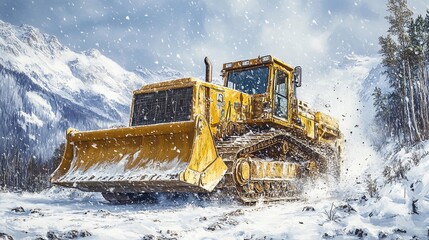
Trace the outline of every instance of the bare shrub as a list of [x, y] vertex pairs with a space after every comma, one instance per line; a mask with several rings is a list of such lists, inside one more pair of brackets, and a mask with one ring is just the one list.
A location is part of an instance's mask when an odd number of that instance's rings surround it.
[[337, 213], [336, 207], [335, 207], [334, 203], [332, 203], [330, 208], [328, 212], [328, 210], [325, 210], [324, 214], [326, 215], [328, 221], [340, 222], [338, 221], [340, 221], [340, 217]]

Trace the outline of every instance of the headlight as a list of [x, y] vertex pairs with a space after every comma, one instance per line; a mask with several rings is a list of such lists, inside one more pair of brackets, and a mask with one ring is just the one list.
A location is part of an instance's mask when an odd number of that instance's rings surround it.
[[261, 58], [262, 62], [266, 62], [271, 61], [271, 57], [269, 54], [268, 56], [264, 56]]
[[226, 63], [225, 66], [225, 68], [231, 68], [233, 65], [233, 63]]

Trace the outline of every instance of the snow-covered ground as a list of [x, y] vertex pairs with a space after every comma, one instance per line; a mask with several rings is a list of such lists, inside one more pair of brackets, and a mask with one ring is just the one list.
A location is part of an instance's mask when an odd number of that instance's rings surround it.
[[[17, 239], [35, 239], [39, 237], [48, 239], [54, 236], [65, 239], [74, 237], [88, 239], [258, 239], [318, 239], [323, 238], [352, 239], [363, 237], [374, 239], [385, 236], [389, 239], [411, 239], [414, 235], [424, 240], [427, 235], [428, 217], [428, 199], [426, 199], [426, 213], [418, 215], [410, 215], [405, 198], [386, 196], [379, 200], [371, 199], [342, 199], [339, 195], [320, 190], [311, 190], [312, 194], [306, 200], [290, 202], [260, 203], [253, 206], [244, 206], [236, 202], [222, 201], [203, 201], [190, 196], [185, 199], [173, 201], [165, 199], [156, 204], [113, 205], [107, 202], [98, 194], [83, 193], [75, 190], [54, 189], [36, 194], [0, 193], [0, 232], [8, 234]], [[23, 207], [24, 212], [15, 212], [18, 207]]]

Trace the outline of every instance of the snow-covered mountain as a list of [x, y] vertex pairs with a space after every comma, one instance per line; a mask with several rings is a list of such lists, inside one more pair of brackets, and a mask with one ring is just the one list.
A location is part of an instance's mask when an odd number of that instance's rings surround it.
[[135, 73], [127, 71], [95, 49], [77, 53], [62, 45], [55, 36], [48, 35], [29, 25], [15, 26], [0, 20], [0, 118], [2, 123], [0, 127], [0, 153], [16, 155], [18, 148], [22, 156], [35, 155], [44, 158], [49, 157], [56, 146], [64, 140], [65, 130], [70, 126], [81, 130], [102, 128], [112, 125], [126, 125], [129, 117], [129, 111], [132, 91], [142, 86], [145, 82], [144, 78], [153, 78], [158, 80], [164, 76], [155, 72], [150, 75], [139, 76]]
[[184, 76], [182, 72], [173, 69], [168, 67], [162, 66], [160, 70], [153, 70], [146, 68], [142, 66], [139, 66], [133, 71], [144, 79], [148, 81], [148, 83], [164, 81], [165, 80], [170, 80], [174, 79], [183, 78]]

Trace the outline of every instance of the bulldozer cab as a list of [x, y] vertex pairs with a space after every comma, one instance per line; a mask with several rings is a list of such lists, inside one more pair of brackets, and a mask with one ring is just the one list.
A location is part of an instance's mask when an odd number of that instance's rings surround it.
[[287, 124], [293, 118], [297, 111], [293, 111], [292, 104], [296, 99], [296, 88], [301, 86], [301, 67], [294, 68], [278, 59], [269, 55], [252, 59], [226, 63], [223, 66], [224, 86], [230, 88], [252, 95], [255, 101], [264, 103], [266, 109], [269, 108], [272, 113], [269, 117], [277, 121], [283, 125]]

